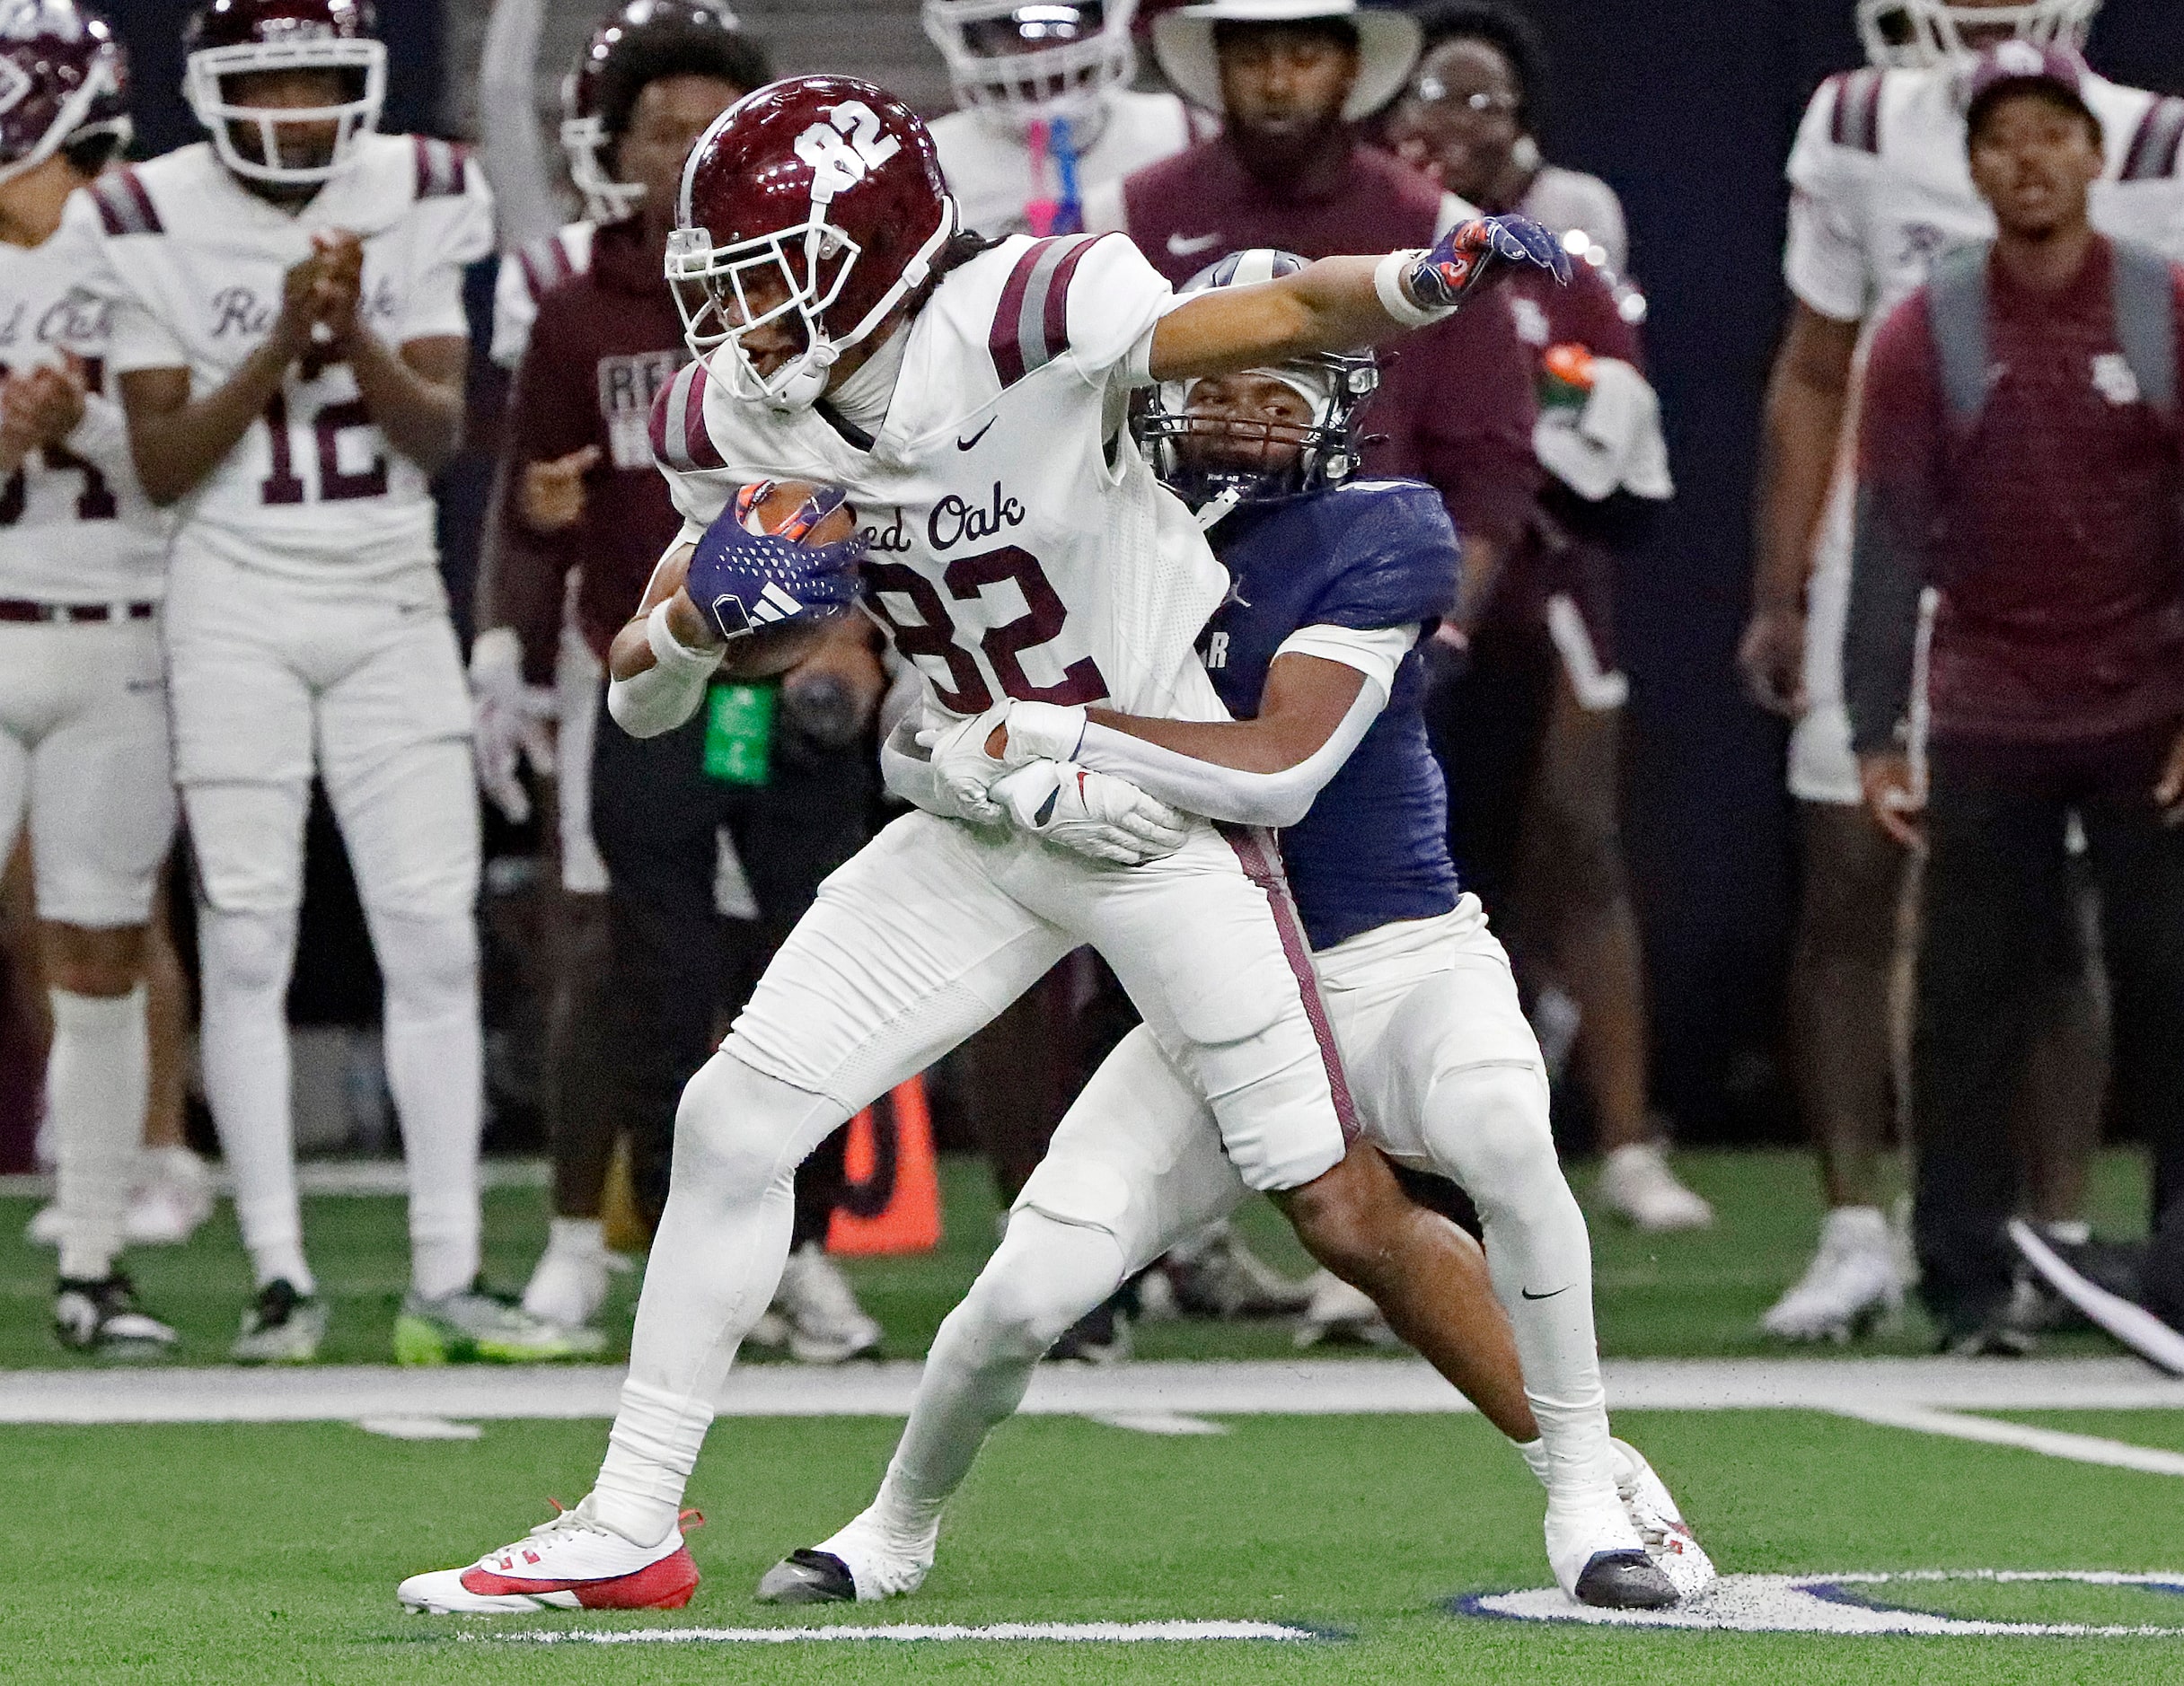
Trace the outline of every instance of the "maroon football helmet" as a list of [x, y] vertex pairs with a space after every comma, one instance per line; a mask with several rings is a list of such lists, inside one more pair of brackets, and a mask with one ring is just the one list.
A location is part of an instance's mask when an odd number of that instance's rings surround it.
[[0, 5], [0, 182], [25, 172], [66, 146], [106, 136], [119, 150], [129, 139], [126, 57], [107, 22], [75, 0], [8, 0]]
[[[294, 186], [322, 183], [340, 167], [357, 136], [375, 127], [385, 95], [386, 48], [374, 35], [374, 21], [370, 0], [208, 0], [193, 16], [185, 32], [185, 96], [198, 121], [207, 129], [220, 160], [230, 171], [251, 180]], [[225, 78], [278, 70], [330, 70], [343, 73], [350, 97], [323, 108], [275, 108], [237, 104], [225, 98]], [[330, 159], [287, 163], [278, 132], [287, 125], [330, 122], [337, 126]], [[234, 143], [237, 126], [258, 136], [260, 154], [252, 158]]]
[[[840, 352], [863, 340], [907, 294], [926, 283], [933, 259], [959, 225], [929, 132], [910, 108], [873, 84], [844, 75], [785, 78], [756, 91], [725, 111], [694, 145], [682, 171], [677, 227], [670, 236], [665, 261], [691, 349], [740, 398], [758, 398], [780, 409], [802, 408], [815, 401]], [[750, 329], [787, 318], [801, 328], [805, 345], [770, 375], [762, 375], [741, 343]]]
[[603, 224], [630, 215], [642, 194], [642, 187], [612, 179], [603, 156], [612, 137], [605, 132], [601, 107], [603, 76], [608, 64], [623, 44], [649, 31], [741, 30], [741, 22], [723, 0], [628, 0], [597, 26], [582, 55], [562, 82], [563, 117], [559, 135], [572, 180], [583, 197], [587, 218]]

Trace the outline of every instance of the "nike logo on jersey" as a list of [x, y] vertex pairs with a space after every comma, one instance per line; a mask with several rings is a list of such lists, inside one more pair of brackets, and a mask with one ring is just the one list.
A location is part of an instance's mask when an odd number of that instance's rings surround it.
[[1179, 257], [1189, 257], [1210, 250], [1221, 241], [1222, 236], [1218, 233], [1196, 236], [1185, 236], [1178, 233], [1172, 233], [1166, 242], [1170, 254]]
[[959, 436], [956, 442], [956, 448], [961, 452], [967, 452], [974, 448], [993, 426], [999, 417], [990, 418], [988, 423], [967, 439]]
[[1545, 1294], [1537, 1294], [1528, 1289], [1520, 1289], [1521, 1297], [1528, 1301], [1539, 1301], [1552, 1298], [1568, 1291], [1571, 1285]]

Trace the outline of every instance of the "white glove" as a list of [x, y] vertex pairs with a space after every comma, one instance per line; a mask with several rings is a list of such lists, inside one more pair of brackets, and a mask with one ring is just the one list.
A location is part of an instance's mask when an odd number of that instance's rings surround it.
[[992, 823], [1004, 818], [999, 806], [988, 794], [991, 786], [1015, 765], [1031, 758], [1019, 756], [1013, 761], [998, 760], [986, 753], [984, 744], [991, 733], [1007, 720], [1010, 704], [1004, 702], [973, 718], [961, 721], [949, 718], [926, 724], [915, 733], [915, 742], [928, 751], [934, 778], [949, 812], [978, 823]]
[[518, 775], [521, 761], [527, 758], [535, 772], [545, 777], [554, 770], [554, 742], [551, 724], [558, 712], [552, 689], [526, 684], [522, 678], [520, 643], [513, 628], [494, 628], [480, 635], [473, 644], [469, 676], [472, 698], [476, 771], [480, 789], [512, 824], [523, 824], [531, 815], [530, 799]]
[[1173, 855], [1187, 839], [1192, 823], [1190, 817], [1118, 777], [1059, 761], [1043, 760], [1008, 773], [992, 785], [990, 796], [1004, 803], [1015, 826], [1061, 848], [1111, 865], [1139, 865]]

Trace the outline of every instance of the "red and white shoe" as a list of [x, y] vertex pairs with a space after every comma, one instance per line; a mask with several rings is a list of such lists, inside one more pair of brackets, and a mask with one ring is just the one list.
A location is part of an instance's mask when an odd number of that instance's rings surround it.
[[[397, 1589], [398, 1601], [413, 1611], [431, 1614], [490, 1614], [527, 1612], [542, 1609], [627, 1610], [682, 1608], [689, 1603], [700, 1578], [679, 1525], [656, 1545], [643, 1548], [594, 1521], [588, 1498], [509, 1545], [488, 1553], [469, 1567], [425, 1573], [405, 1579]], [[694, 1525], [703, 1521], [695, 1511], [684, 1511], [678, 1523]]]

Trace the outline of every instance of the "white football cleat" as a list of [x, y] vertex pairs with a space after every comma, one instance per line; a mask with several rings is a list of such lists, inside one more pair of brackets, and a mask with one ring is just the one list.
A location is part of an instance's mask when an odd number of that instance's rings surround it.
[[1294, 1336], [1294, 1346], [1302, 1350], [1323, 1344], [1347, 1344], [1381, 1347], [1396, 1345], [1397, 1339], [1377, 1304], [1361, 1291], [1322, 1268], [1310, 1280], [1312, 1295]]
[[1610, 1438], [1618, 1495], [1651, 1560], [1668, 1578], [1680, 1598], [1689, 1598], [1706, 1591], [1717, 1579], [1719, 1575], [1663, 1482], [1642, 1453], [1625, 1441]]
[[178, 1145], [143, 1150], [141, 1180], [134, 1190], [122, 1220], [125, 1243], [144, 1245], [179, 1245], [187, 1243], [213, 1211], [214, 1197], [211, 1173], [203, 1159], [186, 1146]]
[[1827, 1214], [1819, 1250], [1803, 1275], [1761, 1319], [1761, 1330], [1767, 1335], [1788, 1340], [1846, 1342], [1878, 1323], [1891, 1322], [1900, 1315], [1907, 1285], [1885, 1216], [1875, 1207], [1837, 1208]]
[[588, 1327], [607, 1298], [612, 1276], [630, 1267], [595, 1240], [586, 1243], [571, 1241], [557, 1234], [541, 1257], [523, 1294], [520, 1307], [533, 1317], [569, 1330]]
[[1595, 1490], [1550, 1489], [1544, 1532], [1551, 1567], [1563, 1594], [1575, 1603], [1612, 1609], [1658, 1609], [1675, 1603], [1680, 1594], [1666, 1570], [1655, 1562], [1615, 1484], [1604, 1482]]
[[768, 1570], [755, 1592], [758, 1602], [788, 1605], [828, 1603], [876, 1602], [913, 1593], [921, 1585], [934, 1562], [938, 1523], [920, 1538], [906, 1541], [891, 1530], [875, 1515], [876, 1506], [862, 1513], [839, 1532], [814, 1548], [800, 1549]]
[[[589, 1498], [507, 1546], [488, 1553], [468, 1567], [429, 1572], [408, 1577], [397, 1588], [398, 1600], [411, 1611], [436, 1615], [522, 1613], [545, 1609], [619, 1610], [679, 1609], [688, 1604], [700, 1579], [679, 1524], [657, 1545], [640, 1547], [594, 1520]], [[679, 1523], [701, 1522], [695, 1512], [683, 1512]]]
[[1668, 1164], [1663, 1147], [1654, 1143], [1639, 1143], [1615, 1149], [1607, 1155], [1598, 1184], [1598, 1197], [1610, 1211], [1645, 1233], [1662, 1233], [1704, 1229], [1713, 1225], [1715, 1216], [1710, 1203], [1678, 1180]]
[[835, 1364], [876, 1353], [885, 1336], [882, 1328], [860, 1306], [846, 1277], [819, 1242], [811, 1242], [790, 1252], [771, 1306], [788, 1324], [789, 1353], [798, 1361], [814, 1364]]

